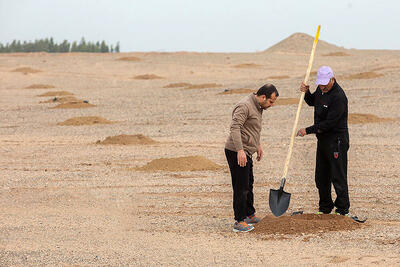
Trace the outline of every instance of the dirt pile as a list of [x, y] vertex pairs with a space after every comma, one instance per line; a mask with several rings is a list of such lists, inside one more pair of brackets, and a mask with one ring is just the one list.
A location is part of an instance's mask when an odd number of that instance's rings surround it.
[[244, 88], [241, 88], [237, 89], [226, 89], [222, 92], [221, 92], [216, 95], [222, 95], [239, 94], [249, 94], [255, 91], [253, 90], [255, 89]]
[[73, 95], [73, 93], [66, 91], [51, 91], [44, 93], [40, 95], [38, 95], [39, 97], [54, 96], [72, 95]]
[[134, 79], [145, 80], [161, 79], [163, 79], [165, 78], [154, 74], [145, 74], [143, 75], [138, 75], [134, 77]]
[[385, 65], [387, 66], [383, 66], [372, 69], [371, 71], [376, 71], [388, 69], [395, 69], [400, 68], [400, 66], [398, 65]]
[[66, 96], [62, 97], [56, 97], [49, 99], [45, 101], [40, 101], [40, 103], [60, 103], [77, 102], [83, 102], [83, 100], [80, 100], [73, 96]]
[[122, 57], [117, 59], [117, 60], [122, 61], [127, 61], [134, 62], [141, 61], [141, 59], [137, 57], [131, 56], [129, 57]]
[[135, 170], [152, 172], [153, 171], [173, 171], [171, 172], [180, 171], [199, 171], [214, 170], [218, 170], [223, 168], [223, 166], [218, 165], [204, 157], [200, 156], [187, 156], [189, 157], [167, 158], [162, 158], [153, 160], [147, 164], [141, 167], [136, 168]]
[[172, 83], [170, 84], [169, 84], [163, 87], [164, 88], [173, 88], [188, 87], [192, 85], [193, 84], [187, 83]]
[[56, 87], [52, 85], [42, 84], [33, 84], [24, 88], [27, 89], [49, 89], [54, 88]]
[[270, 79], [277, 80], [290, 78], [290, 76], [284, 75], [280, 75], [276, 76], [270, 76], [266, 79]]
[[382, 118], [375, 116], [377, 115], [369, 114], [351, 113], [348, 116], [348, 123], [351, 124], [360, 124], [371, 123], [388, 122], [392, 121], [395, 119], [389, 118]]
[[21, 68], [17, 68], [11, 71], [14, 72], [19, 72], [25, 74], [32, 73], [36, 73], [41, 72], [41, 70], [33, 69], [29, 67], [19, 67]]
[[82, 108], [86, 108], [95, 107], [96, 105], [91, 104], [86, 101], [69, 101], [71, 102], [61, 103], [55, 107], [51, 107], [51, 109], [69, 109]]
[[158, 143], [152, 139], [141, 134], [137, 134], [135, 135], [122, 135], [107, 137], [105, 140], [101, 141], [100, 140], [96, 142], [97, 144], [106, 145], [145, 145]]
[[236, 68], [256, 68], [261, 67], [261, 65], [252, 63], [242, 63], [244, 64], [239, 64], [232, 67]]
[[[267, 49], [265, 52], [292, 53], [305, 53], [310, 54], [314, 41], [314, 37], [304, 33], [295, 33]], [[337, 52], [345, 49], [329, 43], [319, 39], [316, 52], [325, 52], [323, 53]]]
[[349, 56], [351, 55], [344, 52], [330, 52], [332, 53], [323, 54], [323, 56]]
[[373, 71], [369, 71], [371, 72], [364, 72], [350, 75], [343, 77], [346, 79], [369, 79], [376, 78], [384, 76], [383, 74], [377, 73]]
[[210, 88], [221, 87], [222, 85], [214, 83], [195, 84], [194, 84], [183, 82], [179, 83], [172, 83], [165, 86], [162, 88], [174, 88], [193, 89], [201, 89]]
[[93, 116], [89, 116], [87, 117], [74, 117], [67, 120], [63, 122], [58, 123], [57, 125], [66, 126], [78, 126], [85, 125], [104, 124], [110, 124], [115, 123], [101, 117]]
[[350, 218], [345, 216], [330, 214], [316, 215], [318, 214], [300, 214], [301, 215], [275, 217], [270, 215], [263, 218], [260, 222], [256, 224], [253, 233], [260, 234], [265, 234], [274, 235], [276, 234], [285, 235], [318, 234], [327, 232], [338, 231], [349, 231], [361, 228], [361, 225]]
[[299, 99], [295, 98], [281, 98], [279, 96], [275, 103], [275, 105], [292, 105], [297, 104], [299, 103]]
[[184, 89], [199, 89], [212, 88], [221, 87], [222, 85], [214, 83], [205, 83], [203, 84], [193, 84], [185, 87]]

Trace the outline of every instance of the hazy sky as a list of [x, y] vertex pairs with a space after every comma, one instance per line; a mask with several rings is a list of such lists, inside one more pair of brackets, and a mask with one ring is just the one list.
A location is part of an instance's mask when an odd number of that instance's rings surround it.
[[0, 42], [4, 44], [13, 40], [31, 40], [53, 36], [58, 43], [64, 39], [79, 41], [83, 35], [87, 41], [105, 41], [111, 45], [120, 40], [121, 52], [134, 51], [204, 51], [227, 52], [251, 52], [263, 50], [296, 32], [303, 32], [314, 36], [318, 24], [322, 24], [320, 39], [348, 48], [371, 49], [400, 49], [400, 0], [339, 0], [333, 1], [317, 0], [174, 0], [24, 0], [0, 0]]

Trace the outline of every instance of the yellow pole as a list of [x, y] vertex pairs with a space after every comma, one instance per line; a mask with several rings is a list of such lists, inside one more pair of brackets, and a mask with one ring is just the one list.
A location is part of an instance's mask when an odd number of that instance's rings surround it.
[[[297, 126], [302, 105], [304, 98], [305, 93], [303, 92], [302, 91], [300, 98], [296, 115], [295, 121], [292, 132], [291, 137], [289, 148], [285, 163], [282, 177], [285, 179], [288, 171], [289, 163], [291, 158], [293, 145], [296, 132]], [[317, 32], [314, 41], [311, 53], [307, 70], [306, 75], [304, 79], [304, 83], [307, 85], [310, 74], [314, 57], [315, 51], [319, 36], [321, 26], [319, 25], [317, 29]]]

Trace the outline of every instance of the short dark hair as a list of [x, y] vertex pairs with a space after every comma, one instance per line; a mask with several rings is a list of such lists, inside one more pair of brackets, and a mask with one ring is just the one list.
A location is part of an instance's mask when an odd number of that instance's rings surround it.
[[266, 84], [259, 88], [256, 94], [258, 95], [256, 96], [265, 95], [268, 100], [274, 92], [277, 98], [279, 95], [279, 94], [276, 88], [273, 84]]

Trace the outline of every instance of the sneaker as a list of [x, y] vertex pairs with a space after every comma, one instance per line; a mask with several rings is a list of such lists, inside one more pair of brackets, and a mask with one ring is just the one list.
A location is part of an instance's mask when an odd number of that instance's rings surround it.
[[352, 217], [350, 214], [350, 213], [343, 214], [335, 211], [333, 214], [338, 215], [347, 216], [348, 217]]
[[233, 231], [236, 232], [248, 232], [253, 230], [255, 228], [251, 225], [249, 225], [244, 221], [240, 221], [242, 222], [235, 222], [233, 227]]
[[258, 223], [260, 220], [260, 218], [258, 217], [254, 214], [249, 216], [244, 220], [247, 224], [252, 225]]
[[326, 213], [319, 211], [315, 213], [318, 215], [326, 214], [330, 214], [330, 212], [328, 213]]

